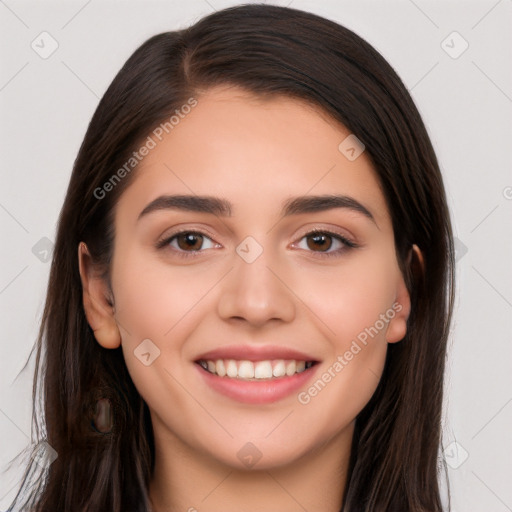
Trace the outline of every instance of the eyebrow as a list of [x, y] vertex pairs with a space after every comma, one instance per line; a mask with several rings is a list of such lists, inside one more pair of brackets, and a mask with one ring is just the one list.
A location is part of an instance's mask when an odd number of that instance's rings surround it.
[[[139, 215], [138, 220], [151, 212], [168, 209], [212, 214], [221, 217], [231, 217], [233, 208], [231, 203], [227, 200], [211, 196], [183, 195], [164, 195], [156, 198], [145, 207]], [[341, 195], [319, 195], [315, 196], [301, 196], [288, 199], [284, 204], [281, 213], [283, 217], [300, 214], [320, 212], [338, 208], [347, 209], [362, 214], [377, 225], [372, 213], [358, 201], [352, 197]]]

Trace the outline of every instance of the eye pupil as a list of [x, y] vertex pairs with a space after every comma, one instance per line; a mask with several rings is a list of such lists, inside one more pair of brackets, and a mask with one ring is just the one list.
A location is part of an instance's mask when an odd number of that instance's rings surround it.
[[183, 250], [191, 249], [194, 250], [199, 250], [201, 247], [203, 239], [203, 236], [199, 234], [189, 233], [184, 233], [186, 234], [181, 234], [177, 236], [178, 247]]
[[[313, 249], [321, 249], [322, 251], [327, 250], [331, 247], [332, 243], [332, 237], [328, 235], [324, 234], [315, 234], [308, 237], [308, 248]], [[311, 239], [314, 241], [313, 245], [309, 243]]]

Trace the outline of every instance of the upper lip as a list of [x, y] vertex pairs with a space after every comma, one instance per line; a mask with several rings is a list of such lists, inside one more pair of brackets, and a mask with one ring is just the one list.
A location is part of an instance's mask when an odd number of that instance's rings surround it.
[[220, 347], [204, 353], [197, 358], [196, 361], [207, 360], [213, 360], [226, 359], [255, 361], [270, 360], [286, 360], [311, 361], [317, 361], [312, 356], [294, 349], [281, 346], [273, 346], [269, 345], [263, 346], [239, 345], [232, 345], [230, 346]]

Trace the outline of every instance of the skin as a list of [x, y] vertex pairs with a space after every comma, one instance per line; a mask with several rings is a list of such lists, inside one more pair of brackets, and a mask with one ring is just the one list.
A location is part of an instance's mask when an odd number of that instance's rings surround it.
[[[374, 170], [365, 153], [350, 162], [337, 148], [350, 132], [317, 109], [292, 98], [260, 99], [236, 87], [216, 87], [198, 96], [198, 105], [143, 159], [134, 179], [117, 203], [115, 218], [116, 237], [111, 272], [112, 290], [98, 276], [84, 244], [79, 245], [79, 261], [86, 315], [99, 344], [107, 348], [122, 347], [129, 373], [151, 412], [156, 446], [156, 465], [149, 492], [156, 511], [298, 511], [309, 510], [338, 511], [341, 506], [355, 419], [374, 393], [382, 372], [388, 343], [396, 343], [404, 338], [411, 302], [397, 262], [391, 220]], [[395, 304], [401, 309], [308, 404], [300, 403], [296, 393], [274, 403], [258, 405], [242, 404], [210, 389], [200, 377], [195, 361], [202, 353], [228, 344], [262, 345], [271, 344], [298, 349], [316, 357], [315, 377], [301, 391], [306, 390], [343, 355], [360, 332], [371, 326]], [[221, 217], [207, 213], [161, 210], [137, 218], [146, 205], [162, 194], [213, 195], [232, 202], [232, 217]], [[281, 218], [281, 207], [287, 198], [315, 194], [345, 194], [365, 205], [375, 220], [345, 207]], [[161, 250], [154, 247], [160, 239], [170, 237], [178, 227], [205, 232], [204, 249], [187, 258], [179, 257], [177, 240]], [[338, 232], [359, 246], [326, 257], [307, 235], [314, 228]], [[234, 249], [249, 235], [264, 249], [252, 264], [243, 260]], [[143, 365], [133, 352], [148, 337], [160, 349], [160, 356], [149, 366]], [[261, 459], [249, 470], [236, 454], [249, 441], [261, 451]], [[330, 252], [345, 247], [331, 238]]]

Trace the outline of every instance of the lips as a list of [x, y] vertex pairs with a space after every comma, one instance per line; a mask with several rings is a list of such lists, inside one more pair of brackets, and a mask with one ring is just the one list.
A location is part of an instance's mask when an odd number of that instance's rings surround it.
[[266, 346], [236, 345], [223, 347], [212, 350], [200, 355], [196, 360], [211, 360], [226, 359], [255, 361], [274, 360], [286, 360], [313, 361], [317, 360], [312, 355], [290, 348], [278, 346]]
[[308, 381], [315, 372], [318, 361], [313, 356], [290, 348], [274, 346], [261, 346], [239, 345], [219, 348], [202, 354], [195, 361], [197, 369], [209, 388], [237, 401], [254, 404], [270, 403], [282, 399], [296, 391]]

